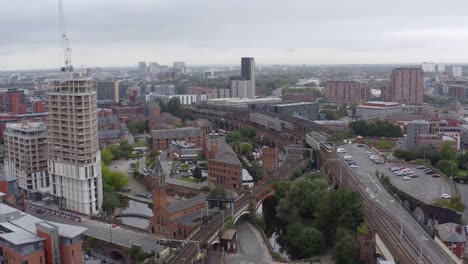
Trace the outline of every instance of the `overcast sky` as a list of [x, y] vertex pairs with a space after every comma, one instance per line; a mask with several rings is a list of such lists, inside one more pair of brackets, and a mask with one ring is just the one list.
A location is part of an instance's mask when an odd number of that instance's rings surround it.
[[[138, 60], [166, 64], [181, 60], [189, 64], [240, 64], [240, 56], [253, 56], [258, 64], [309, 64], [410, 63], [426, 61], [443, 62], [468, 62], [468, 1], [464, 0], [300, 0], [87, 0], [64, 0], [66, 24], [72, 50], [72, 62], [75, 67], [116, 66], [136, 66]], [[58, 5], [56, 0], [0, 0], [0, 70], [55, 68], [60, 64], [61, 49], [58, 30]]]

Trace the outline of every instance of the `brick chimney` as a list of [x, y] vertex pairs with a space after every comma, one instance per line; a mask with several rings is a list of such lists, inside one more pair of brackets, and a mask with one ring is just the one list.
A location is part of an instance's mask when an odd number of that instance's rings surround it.
[[460, 225], [456, 225], [456, 232], [461, 235], [462, 233], [462, 226]]

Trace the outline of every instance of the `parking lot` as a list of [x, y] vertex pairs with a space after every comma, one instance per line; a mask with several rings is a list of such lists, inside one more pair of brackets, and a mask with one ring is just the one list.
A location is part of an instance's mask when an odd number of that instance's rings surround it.
[[[352, 144], [339, 147], [345, 149], [346, 153], [339, 153], [340, 157], [351, 156], [358, 167], [351, 169], [357, 173], [369, 175], [369, 179], [372, 180], [376, 179], [376, 172], [378, 171], [383, 174], [390, 177], [390, 181], [394, 186], [408, 194], [426, 203], [432, 203], [444, 193], [445, 194], [452, 195], [452, 187], [449, 182], [442, 178], [435, 178], [430, 175], [425, 174], [422, 169], [417, 169], [417, 165], [398, 163], [393, 163], [377, 164], [372, 161], [366, 153], [370, 150], [364, 145]], [[415, 175], [409, 179], [403, 176], [398, 176], [388, 169], [393, 167], [404, 167], [411, 171], [413, 171]], [[371, 154], [378, 156], [377, 154], [372, 152]], [[378, 159], [383, 161], [382, 156]]]

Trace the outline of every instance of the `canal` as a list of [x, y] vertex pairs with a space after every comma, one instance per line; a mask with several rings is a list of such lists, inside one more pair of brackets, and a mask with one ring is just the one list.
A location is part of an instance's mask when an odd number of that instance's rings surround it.
[[278, 253], [285, 259], [289, 260], [294, 258], [293, 252], [289, 252], [286, 243], [281, 239], [281, 235], [282, 229], [278, 225], [276, 217], [276, 209], [277, 205], [275, 197], [267, 199], [263, 202], [263, 206], [262, 210], [266, 228], [266, 234], [268, 238], [270, 244], [274, 249]]
[[[152, 217], [153, 213], [152, 209], [150, 208], [148, 204], [128, 199], [124, 198], [121, 198], [122, 203], [127, 207], [121, 209], [123, 214], [130, 214], [130, 213], [146, 215]], [[133, 227], [145, 230], [149, 227], [149, 219], [145, 219], [136, 217], [123, 217], [121, 219], [123, 224]]]

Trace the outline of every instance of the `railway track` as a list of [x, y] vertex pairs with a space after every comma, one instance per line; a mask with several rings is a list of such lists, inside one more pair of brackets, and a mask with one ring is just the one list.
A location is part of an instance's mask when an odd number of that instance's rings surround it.
[[[397, 220], [395, 216], [390, 214], [388, 208], [384, 208], [373, 200], [368, 192], [362, 188], [360, 181], [342, 160], [338, 160], [340, 166], [351, 175], [350, 180], [350, 187], [360, 193], [362, 200], [365, 218], [370, 225], [373, 231], [377, 231], [382, 240], [395, 258], [396, 263], [428, 263], [441, 264], [430, 258], [427, 254], [420, 257], [421, 250], [417, 238], [408, 230], [400, 235], [401, 223]], [[437, 247], [438, 252], [441, 256], [445, 256], [450, 259], [441, 249]]]

